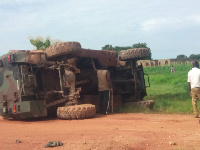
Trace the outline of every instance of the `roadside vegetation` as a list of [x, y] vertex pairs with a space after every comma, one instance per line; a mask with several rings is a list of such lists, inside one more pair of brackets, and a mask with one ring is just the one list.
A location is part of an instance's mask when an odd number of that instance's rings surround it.
[[[127, 107], [116, 111], [119, 112], [135, 112], [156, 113], [167, 113], [174, 114], [172, 113], [183, 114], [193, 114], [192, 107], [191, 99], [190, 95], [187, 80], [187, 75], [188, 71], [192, 68], [192, 64], [176, 64], [178, 65], [174, 65], [174, 67], [176, 71], [175, 73], [171, 73], [171, 66], [164, 66], [150, 67], [144, 68], [144, 72], [149, 75], [150, 81], [150, 87], [147, 87], [147, 96], [143, 99], [146, 100], [154, 100], [155, 102], [153, 109], [149, 110], [150, 109], [139, 108]], [[200, 106], [198, 102], [199, 109], [200, 111]], [[146, 85], [148, 85], [147, 82]]]

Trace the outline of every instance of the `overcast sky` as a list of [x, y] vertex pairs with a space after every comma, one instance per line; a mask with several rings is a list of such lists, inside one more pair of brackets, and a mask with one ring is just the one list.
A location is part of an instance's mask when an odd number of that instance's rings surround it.
[[36, 49], [29, 43], [29, 37], [33, 37], [40, 36], [44, 37], [49, 36], [53, 39], [58, 39], [62, 41], [76, 41], [80, 42], [83, 48], [87, 48], [100, 50], [104, 45], [109, 44], [113, 46], [130, 46], [136, 43], [147, 43], [147, 46], [151, 48], [153, 59], [159, 59], [176, 58], [177, 55], [183, 54], [187, 56], [191, 54], [200, 54], [200, 0], [0, 0], [0, 55], [7, 53], [10, 50], [27, 50]]

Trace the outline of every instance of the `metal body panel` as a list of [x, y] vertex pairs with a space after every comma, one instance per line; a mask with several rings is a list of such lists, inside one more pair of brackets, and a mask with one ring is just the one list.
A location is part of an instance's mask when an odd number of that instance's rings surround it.
[[[1, 115], [5, 117], [6, 118], [24, 119], [25, 119], [37, 117], [42, 117], [47, 116], [47, 112], [46, 105], [44, 100], [39, 100], [37, 101], [27, 101], [19, 102], [14, 104], [15, 108], [15, 110], [14, 111], [13, 106], [8, 108], [6, 108], [1, 104], [0, 105], [0, 111]], [[6, 111], [4, 110], [6, 109]]]
[[83, 49], [81, 53], [80, 55], [79, 53], [79, 57], [84, 57], [95, 58], [99, 60], [100, 64], [103, 64], [107, 66], [117, 66], [116, 52], [114, 51], [97, 50], [84, 49]]
[[41, 59], [41, 55], [44, 54], [44, 51], [34, 50], [29, 51], [19, 50], [12, 50], [10, 51], [9, 51], [8, 55], [12, 56], [11, 57], [11, 62], [14, 63], [23, 63], [36, 64], [40, 63]]

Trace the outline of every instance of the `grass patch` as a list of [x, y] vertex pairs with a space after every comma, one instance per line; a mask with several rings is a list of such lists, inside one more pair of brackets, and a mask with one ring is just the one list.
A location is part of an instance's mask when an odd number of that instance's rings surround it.
[[114, 111], [117, 113], [149, 113], [153, 111], [147, 108], [141, 107], [126, 106], [125, 106], [121, 108], [119, 108], [116, 110]]

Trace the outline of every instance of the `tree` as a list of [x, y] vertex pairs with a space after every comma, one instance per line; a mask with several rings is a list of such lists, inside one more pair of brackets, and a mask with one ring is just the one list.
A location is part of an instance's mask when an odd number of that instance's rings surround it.
[[189, 59], [195, 60], [199, 60], [200, 58], [200, 54], [191, 54], [189, 57]]
[[134, 44], [133, 43], [132, 48], [148, 48], [146, 43], [136, 43], [138, 44]]
[[147, 44], [145, 43], [136, 43], [138, 44], [134, 44], [131, 46], [119, 46], [111, 47], [113, 46], [108, 44], [103, 47], [102, 46], [102, 50], [112, 50], [116, 51], [117, 56], [118, 54], [121, 50], [125, 50], [134, 48], [149, 48], [150, 52], [150, 57], [146, 59], [151, 59], [151, 51], [149, 47], [147, 47]]
[[51, 42], [50, 39], [47, 38], [44, 43], [44, 47], [46, 48], [50, 46], [51, 46]]
[[177, 58], [176, 59], [182, 60], [187, 59], [187, 56], [186, 56], [182, 54], [181, 55], [177, 55]]
[[30, 39], [30, 43], [34, 46], [35, 46], [37, 50], [44, 50], [53, 44], [60, 42], [60, 40], [54, 40], [54, 41], [49, 38], [51, 37], [47, 36], [44, 40], [44, 38], [40, 36], [38, 36], [34, 38], [32, 37], [28, 38]]
[[103, 48], [102, 46], [102, 50], [113, 50], [113, 49], [112, 45], [107, 44], [107, 46], [106, 44]]

